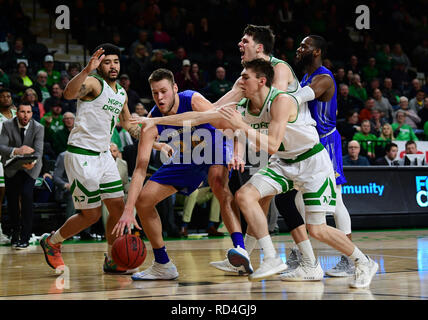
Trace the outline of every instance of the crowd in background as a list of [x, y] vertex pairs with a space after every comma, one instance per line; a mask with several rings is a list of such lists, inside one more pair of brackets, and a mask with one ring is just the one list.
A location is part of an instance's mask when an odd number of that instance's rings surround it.
[[[276, 34], [274, 56], [287, 61], [301, 80], [302, 73], [294, 63], [295, 51], [304, 37], [310, 34], [322, 35], [328, 42], [327, 54], [323, 64], [333, 72], [337, 86], [337, 128], [342, 136], [344, 155], [349, 157], [348, 150], [358, 148], [361, 155], [367, 157], [367, 164], [376, 164], [387, 154], [386, 147], [389, 142], [428, 140], [428, 23], [428, 10], [426, 1], [407, 2], [396, 0], [385, 2], [369, 1], [370, 15], [370, 30], [355, 30], [355, 5], [354, 1], [300, 0], [267, 1], [253, 0], [242, 1], [234, 0], [180, 1], [176, 0], [100, 1], [54, 1], [40, 0], [41, 7], [53, 12], [57, 4], [67, 4], [71, 11], [71, 24], [70, 35], [91, 52], [101, 42], [110, 42], [121, 48], [121, 74], [118, 81], [128, 93], [130, 112], [145, 116], [153, 105], [147, 79], [151, 72], [160, 67], [172, 70], [180, 91], [189, 89], [198, 91], [213, 102], [231, 89], [241, 70], [239, 53], [237, 45], [247, 24], [270, 25]], [[45, 127], [44, 164], [41, 175], [53, 172], [57, 158], [66, 148], [68, 135], [74, 124], [76, 101], [64, 99], [62, 93], [69, 80], [82, 70], [82, 64], [55, 61], [55, 52], [50, 52], [37, 38], [30, 28], [31, 18], [24, 14], [18, 0], [0, 0], [0, 88], [9, 88], [15, 105], [23, 101], [32, 106], [34, 119]], [[129, 177], [135, 164], [135, 141], [118, 124], [112, 140], [128, 163]]]

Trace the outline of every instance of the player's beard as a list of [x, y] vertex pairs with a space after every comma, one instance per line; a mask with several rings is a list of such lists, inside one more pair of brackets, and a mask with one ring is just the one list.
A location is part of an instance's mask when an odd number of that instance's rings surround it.
[[172, 102], [170, 106], [166, 112], [163, 114], [166, 115], [171, 111], [175, 104], [175, 95], [174, 93], [174, 97]]
[[296, 65], [299, 69], [304, 69], [312, 65], [314, 61], [314, 57], [311, 51], [305, 55], [302, 55], [300, 60], [297, 60]]
[[100, 68], [98, 71], [102, 78], [106, 80], [106, 81], [113, 82], [117, 80], [118, 79], [118, 75], [119, 73], [120, 72], [116, 71], [116, 76], [112, 77], [111, 75], [110, 77], [110, 72], [104, 73]]

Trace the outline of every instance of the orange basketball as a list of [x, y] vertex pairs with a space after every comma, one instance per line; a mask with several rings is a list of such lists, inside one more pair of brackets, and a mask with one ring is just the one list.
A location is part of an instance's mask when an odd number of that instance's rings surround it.
[[139, 267], [144, 261], [147, 255], [147, 251], [144, 243], [140, 237], [133, 235], [125, 234], [115, 240], [112, 247], [112, 257], [114, 261], [119, 267], [127, 269], [133, 269]]

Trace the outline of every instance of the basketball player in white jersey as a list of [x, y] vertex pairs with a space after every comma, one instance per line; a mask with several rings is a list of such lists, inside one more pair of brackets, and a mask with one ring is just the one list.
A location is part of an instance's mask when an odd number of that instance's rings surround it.
[[[307, 103], [299, 104], [293, 95], [283, 92], [271, 86], [274, 72], [270, 63], [261, 59], [243, 63], [244, 69], [239, 83], [245, 94], [245, 99], [240, 102], [237, 110], [233, 108], [220, 108], [214, 111], [185, 113], [180, 115], [146, 120], [147, 126], [155, 124], [165, 124], [170, 120], [190, 121], [194, 125], [217, 119], [220, 115], [230, 122], [234, 130], [244, 131], [252, 144], [272, 155], [269, 164], [258, 172], [243, 186], [235, 193], [235, 199], [245, 217], [250, 231], [256, 238], [265, 255], [263, 261], [257, 270], [249, 276], [249, 280], [260, 280], [287, 269], [276, 252], [269, 235], [266, 217], [262, 209], [266, 200], [270, 201], [273, 196], [287, 191], [296, 186], [302, 191], [305, 204], [306, 225], [310, 235], [316, 239], [340, 251], [354, 261], [356, 270], [350, 286], [355, 288], [368, 287], [378, 268], [378, 264], [360, 251], [343, 232], [326, 224], [325, 212], [334, 211], [336, 197], [335, 188], [335, 175], [329, 155], [321, 143], [308, 107]], [[251, 268], [250, 257], [245, 249], [239, 247], [228, 250], [228, 261], [236, 267]]]
[[63, 94], [66, 99], [78, 99], [75, 125], [69, 136], [67, 151], [65, 155], [65, 167], [71, 186], [71, 192], [75, 208], [81, 211], [68, 219], [60, 229], [50, 234], [44, 234], [40, 241], [47, 263], [55, 269], [64, 265], [61, 253], [61, 244], [65, 239], [69, 238], [97, 222], [102, 215], [101, 206], [101, 200], [105, 204], [109, 212], [105, 233], [108, 244], [108, 248], [103, 267], [104, 272], [124, 274], [136, 271], [121, 269], [115, 264], [111, 256], [111, 249], [116, 236], [112, 234], [113, 228], [119, 219], [124, 209], [124, 195], [122, 182], [115, 162], [109, 151], [112, 134], [119, 119], [123, 128], [127, 130], [134, 138], [139, 139], [140, 127], [129, 123], [130, 115], [127, 104], [128, 100], [126, 92], [117, 82], [120, 70], [120, 49], [111, 44], [104, 44], [97, 47], [87, 66], [67, 84]]
[[[0, 131], [1, 133], [3, 122], [4, 122], [12, 118], [16, 115], [16, 110], [12, 108], [13, 104], [12, 100], [11, 91], [8, 89], [1, 89], [0, 92]], [[0, 244], [7, 244], [11, 242], [5, 234], [4, 236], [1, 226], [1, 217], [2, 209], [1, 205], [3, 201], [5, 193], [5, 185], [3, 164], [0, 161]]]

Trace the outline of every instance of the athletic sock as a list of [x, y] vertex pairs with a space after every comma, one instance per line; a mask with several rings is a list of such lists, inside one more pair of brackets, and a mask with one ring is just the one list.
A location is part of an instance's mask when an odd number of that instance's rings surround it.
[[161, 248], [157, 249], [153, 249], [155, 260], [155, 262], [162, 264], [165, 264], [169, 262], [170, 261], [168, 255], [166, 251], [166, 247], [164, 246]]
[[305, 264], [314, 265], [316, 264], [316, 259], [314, 255], [313, 249], [311, 243], [309, 239], [307, 239], [297, 244], [297, 246], [302, 255], [302, 259]]
[[245, 234], [244, 240], [244, 244], [247, 251], [250, 256], [252, 252], [255, 248], [257, 244], [257, 239], [254, 237], [248, 234]]
[[50, 242], [53, 244], [56, 244], [61, 243], [65, 240], [61, 235], [58, 229], [51, 238]]
[[355, 262], [368, 263], [368, 259], [355, 245], [355, 248], [353, 252], [348, 258]]
[[270, 235], [268, 235], [258, 240], [259, 245], [260, 247], [263, 251], [265, 258], [274, 257], [276, 256], [276, 250], [273, 245]]
[[215, 224], [213, 221], [209, 221], [207, 228], [209, 228], [215, 225]]
[[238, 232], [235, 232], [231, 234], [231, 238], [234, 246], [236, 248], [238, 246], [244, 249], [245, 249], [245, 246], [243, 237], [242, 233]]

